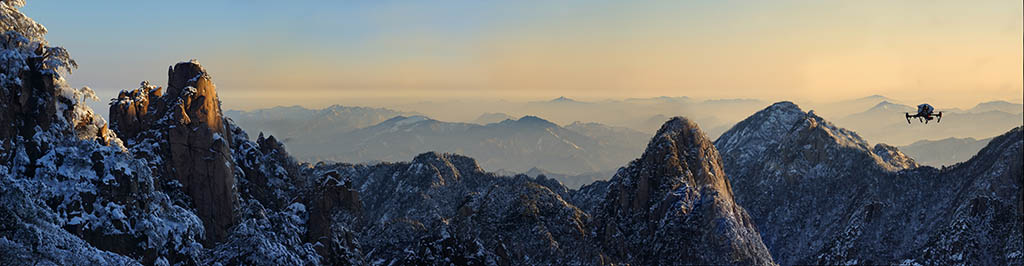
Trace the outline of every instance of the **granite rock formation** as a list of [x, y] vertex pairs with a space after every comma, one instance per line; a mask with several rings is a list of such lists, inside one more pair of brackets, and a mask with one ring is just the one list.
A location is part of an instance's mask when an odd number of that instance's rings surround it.
[[595, 215], [597, 240], [613, 261], [635, 264], [672, 264], [677, 263], [712, 264], [769, 265], [774, 264], [750, 217], [744, 209], [734, 202], [730, 183], [723, 169], [718, 152], [696, 124], [684, 118], [676, 117], [664, 124], [652, 140], [643, 156], [619, 171], [610, 181], [608, 192], [602, 207]]
[[221, 111], [216, 89], [209, 74], [196, 60], [176, 64], [169, 69], [167, 93], [162, 95], [162, 89], [143, 82], [138, 89], [121, 91], [117, 99], [111, 100], [110, 111], [111, 123], [116, 132], [135, 143], [145, 142], [139, 138], [151, 139], [160, 147], [154, 151], [161, 161], [166, 162], [161, 169], [153, 170], [165, 172], [174, 177], [182, 186], [205, 225], [208, 241], [218, 241], [224, 239], [228, 228], [234, 224], [234, 213], [237, 203], [234, 193], [235, 178], [234, 174], [235, 166], [231, 157], [230, 138]]

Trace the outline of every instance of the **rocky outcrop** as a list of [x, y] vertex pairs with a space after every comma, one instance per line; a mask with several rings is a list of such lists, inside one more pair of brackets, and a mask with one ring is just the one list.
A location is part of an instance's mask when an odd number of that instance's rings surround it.
[[118, 133], [125, 138], [133, 138], [140, 132], [148, 128], [152, 118], [147, 116], [149, 112], [150, 99], [156, 100], [162, 96], [162, 88], [150, 85], [148, 81], [145, 81], [140, 84], [140, 88], [133, 90], [127, 90], [121, 91], [116, 99], [112, 99], [109, 109], [110, 123], [110, 128]]
[[310, 200], [311, 206], [307, 232], [307, 238], [309, 242], [314, 243], [318, 253], [327, 258], [336, 258], [340, 257], [344, 259], [333, 259], [340, 262], [352, 259], [347, 256], [346, 247], [356, 247], [355, 235], [350, 231], [336, 228], [356, 221], [350, 220], [340, 220], [335, 216], [358, 217], [362, 215], [362, 203], [359, 199], [359, 193], [353, 189], [351, 180], [335, 171], [327, 171], [320, 179], [315, 193]]
[[232, 157], [230, 136], [222, 115], [216, 89], [208, 73], [196, 60], [176, 64], [169, 69], [166, 95], [161, 93], [162, 89], [143, 82], [139, 89], [122, 91], [110, 104], [111, 123], [115, 131], [136, 143], [151, 141], [158, 145], [154, 159], [164, 162], [157, 171], [164, 172], [181, 184], [183, 190], [191, 199], [191, 203], [206, 226], [207, 240], [215, 242], [224, 239], [228, 229], [234, 222], [234, 212], [237, 202], [234, 191], [235, 181], [235, 163]]
[[902, 169], [905, 168], [914, 168], [920, 166], [914, 159], [901, 152], [898, 148], [887, 144], [880, 143], [875, 145], [871, 152], [880, 157], [882, 161], [894, 167]]
[[127, 151], [119, 137], [108, 129], [104, 119], [96, 115], [84, 102], [96, 97], [87, 86], [76, 90], [66, 83], [64, 76], [77, 66], [63, 47], [48, 47], [43, 35], [47, 31], [9, 4], [13, 1], [2, 1], [0, 7], [0, 88], [0, 211], [0, 264], [125, 265], [171, 260], [187, 264], [196, 262], [198, 250], [190, 247], [198, 246], [195, 240], [203, 229], [200, 221], [191, 212], [173, 205], [168, 196], [154, 187], [157, 177], [151, 172], [146, 160], [140, 160]]
[[780, 264], [944, 264], [1019, 264], [1020, 245], [1020, 227], [1007, 225], [1020, 219], [1020, 194], [1020, 163], [1009, 158], [1019, 158], [1020, 134], [1012, 130], [1002, 142], [993, 141], [991, 152], [982, 152], [969, 162], [943, 170], [918, 166], [912, 159], [890, 146], [882, 144], [871, 147], [854, 132], [838, 127], [811, 112], [805, 112], [791, 102], [781, 102], [772, 105], [742, 121], [721, 136], [715, 143], [722, 155], [726, 172], [733, 181], [737, 203], [747, 207], [772, 255]]
[[[553, 188], [540, 183], [547, 180], [534, 179], [523, 176], [495, 180], [483, 190], [468, 194], [463, 201], [458, 203], [459, 207], [457, 213], [446, 228], [451, 232], [450, 238], [456, 238], [467, 244], [479, 243], [485, 253], [492, 253], [496, 261], [513, 265], [541, 264], [564, 265], [577, 263], [594, 264], [599, 263], [600, 253], [595, 245], [588, 239], [592, 231], [588, 226], [591, 216], [570, 203], [556, 191], [563, 186]], [[476, 260], [486, 261], [485, 256]]]
[[595, 216], [596, 240], [613, 262], [636, 264], [708, 264], [773, 265], [771, 257], [761, 240], [757, 230], [746, 211], [734, 202], [732, 189], [716, 149], [696, 124], [684, 118], [676, 117], [664, 124], [649, 144], [643, 156], [622, 169], [611, 179], [605, 200]]

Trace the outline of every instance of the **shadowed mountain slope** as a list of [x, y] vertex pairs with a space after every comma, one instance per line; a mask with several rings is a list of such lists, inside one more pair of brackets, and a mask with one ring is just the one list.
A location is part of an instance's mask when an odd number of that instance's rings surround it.
[[1021, 181], [1021, 129], [1017, 128], [998, 138], [970, 161], [949, 169], [939, 170], [929, 167], [920, 167], [893, 147], [880, 144], [872, 148], [855, 133], [835, 126], [810, 112], [806, 114], [793, 103], [781, 102], [765, 108], [726, 132], [716, 142], [725, 163], [724, 169], [732, 179], [738, 203], [747, 207], [773, 256], [782, 264], [888, 264], [910, 262], [929, 264], [1007, 264], [1020, 263], [1020, 226], [1009, 226], [1021, 221], [1020, 195]]

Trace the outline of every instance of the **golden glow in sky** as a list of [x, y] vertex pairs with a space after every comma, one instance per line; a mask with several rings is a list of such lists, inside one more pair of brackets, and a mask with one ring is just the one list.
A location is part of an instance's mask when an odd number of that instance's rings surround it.
[[[480, 3], [471, 2], [354, 4], [291, 2], [279, 10], [229, 1], [223, 5], [209, 5], [208, 15], [197, 15], [191, 22], [204, 25], [195, 42], [159, 37], [142, 48], [109, 46], [102, 43], [74, 43], [78, 36], [61, 37], [105, 25], [76, 28], [49, 14], [55, 7], [27, 8], [29, 14], [51, 29], [49, 40], [67, 46], [83, 66], [71, 79], [110, 92], [134, 86], [141, 77], [163, 82], [166, 65], [195, 56], [211, 71], [224, 97], [247, 99], [250, 106], [338, 102], [353, 98], [392, 97], [416, 98], [477, 97], [516, 99], [540, 99], [564, 96], [583, 99], [670, 96], [782, 99], [823, 101], [879, 94], [910, 101], [925, 100], [966, 108], [985, 100], [1021, 101], [1024, 63], [1021, 1], [633, 1], [618, 3], [583, 1]], [[178, 23], [171, 20], [142, 21], [140, 26], [122, 29], [126, 34], [155, 35], [145, 23]], [[100, 60], [102, 54], [123, 53], [139, 49], [125, 59]], [[111, 75], [102, 73], [127, 73], [147, 69], [139, 75]], [[220, 7], [236, 14], [226, 18]]]

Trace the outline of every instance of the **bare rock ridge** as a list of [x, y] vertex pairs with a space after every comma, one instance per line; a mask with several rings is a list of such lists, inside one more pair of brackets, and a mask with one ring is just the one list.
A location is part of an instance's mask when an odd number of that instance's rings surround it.
[[234, 222], [233, 209], [238, 205], [234, 196], [234, 162], [231, 157], [230, 138], [224, 123], [215, 86], [206, 70], [197, 61], [177, 63], [169, 69], [169, 79], [166, 94], [161, 94], [162, 89], [143, 82], [139, 89], [122, 91], [111, 103], [110, 110], [111, 123], [115, 131], [128, 138], [137, 137], [144, 131], [153, 131], [142, 137], [155, 137], [161, 141], [160, 155], [166, 160], [165, 171], [181, 183], [205, 224], [208, 240], [215, 241], [224, 239], [227, 230]]
[[162, 96], [162, 88], [152, 86], [147, 82], [142, 82], [140, 89], [132, 90], [125, 90], [121, 91], [116, 99], [113, 99], [109, 109], [110, 123], [110, 128], [119, 133], [121, 137], [130, 138], [135, 136], [146, 128], [148, 124], [147, 117], [149, 110], [150, 99], [156, 100]]
[[715, 143], [722, 155], [726, 171], [733, 182], [737, 202], [748, 208], [765, 244], [779, 264], [922, 264], [929, 265], [966, 263], [1003, 265], [1021, 263], [1020, 212], [1021, 169], [1020, 162], [1021, 145], [1020, 128], [1012, 130], [996, 140], [971, 160], [942, 170], [920, 166], [893, 146], [882, 144], [871, 147], [854, 132], [838, 127], [811, 112], [805, 112], [791, 102], [781, 102], [772, 105], [742, 121], [722, 135]]
[[635, 264], [670, 264], [682, 261], [699, 264], [719, 264], [768, 265], [773, 263], [751, 219], [744, 209], [734, 202], [731, 188], [717, 151], [696, 124], [684, 118], [676, 117], [665, 123], [652, 140], [643, 156], [619, 171], [609, 182], [607, 196], [595, 217], [597, 240], [613, 261]]

